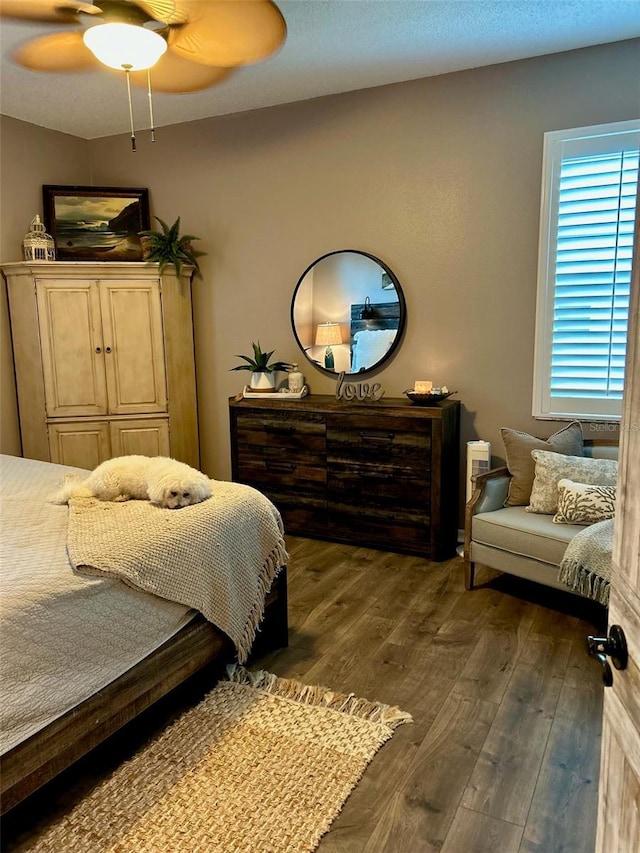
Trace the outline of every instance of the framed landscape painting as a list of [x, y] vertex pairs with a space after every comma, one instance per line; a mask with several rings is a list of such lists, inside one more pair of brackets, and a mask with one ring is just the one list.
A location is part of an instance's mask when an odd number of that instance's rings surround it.
[[75, 261], [142, 261], [142, 253], [138, 232], [150, 228], [148, 188], [99, 187], [43, 185], [43, 208], [45, 225], [55, 242], [56, 260]]

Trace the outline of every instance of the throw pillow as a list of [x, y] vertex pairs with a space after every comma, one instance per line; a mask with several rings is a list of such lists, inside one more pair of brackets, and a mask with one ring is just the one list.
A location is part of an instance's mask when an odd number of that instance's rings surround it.
[[530, 501], [527, 511], [536, 513], [553, 514], [558, 510], [558, 482], [565, 478], [578, 482], [593, 485], [616, 485], [618, 462], [614, 460], [571, 456], [540, 450], [533, 450], [532, 454], [535, 464], [535, 474]]
[[575, 482], [569, 479], [561, 479], [558, 483], [558, 509], [552, 520], [557, 523], [580, 524], [589, 525], [613, 518], [615, 513], [616, 486], [594, 485]]
[[511, 477], [505, 506], [526, 506], [530, 501], [530, 496], [535, 474], [535, 463], [531, 455], [531, 450], [545, 450], [573, 456], [583, 456], [583, 436], [581, 424], [576, 421], [561, 429], [545, 440], [537, 438], [525, 432], [504, 428], [500, 430], [505, 447], [506, 461]]

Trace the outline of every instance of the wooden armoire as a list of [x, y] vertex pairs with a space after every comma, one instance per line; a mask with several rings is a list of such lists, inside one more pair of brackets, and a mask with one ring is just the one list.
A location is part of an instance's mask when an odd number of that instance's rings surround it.
[[199, 452], [190, 273], [188, 267], [178, 279], [173, 267], [167, 267], [160, 276], [157, 264], [98, 262], [19, 262], [1, 266], [7, 284], [23, 456], [89, 469], [114, 456], [135, 454], [171, 456], [199, 468]]

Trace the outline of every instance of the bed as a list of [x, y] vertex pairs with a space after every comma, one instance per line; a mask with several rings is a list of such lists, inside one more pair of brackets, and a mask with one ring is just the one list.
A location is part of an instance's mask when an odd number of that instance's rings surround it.
[[[47, 500], [64, 474], [78, 469], [15, 457], [0, 456], [0, 506], [2, 583], [0, 637], [0, 668], [3, 694], [0, 755], [2, 763], [2, 809], [4, 813], [202, 667], [245, 657], [231, 631], [227, 634], [189, 605], [159, 597], [101, 572], [89, 574], [71, 566], [71, 516], [80, 509], [54, 506]], [[250, 605], [260, 628], [248, 630], [253, 653], [287, 645], [286, 555], [280, 522], [279, 533], [273, 532], [274, 545], [264, 537], [259, 549], [269, 548], [280, 558]], [[243, 501], [280, 520], [276, 509], [259, 493], [240, 492]], [[225, 518], [211, 526], [220, 540], [220, 553], [206, 568], [207, 577], [216, 559], [227, 558], [222, 546]], [[227, 502], [227, 494], [249, 487], [219, 483], [218, 502]], [[249, 515], [239, 539], [245, 543], [255, 536]], [[176, 511], [156, 510], [173, 521], [192, 507]], [[171, 542], [167, 533], [167, 553], [174, 555], [181, 543]], [[145, 502], [129, 502], [129, 510], [143, 510]], [[231, 596], [221, 588], [217, 596], [226, 602]], [[114, 504], [97, 508], [119, 511]], [[217, 511], [211, 498], [207, 512]], [[229, 565], [230, 578], [238, 569]], [[243, 544], [246, 554], [255, 552]]]

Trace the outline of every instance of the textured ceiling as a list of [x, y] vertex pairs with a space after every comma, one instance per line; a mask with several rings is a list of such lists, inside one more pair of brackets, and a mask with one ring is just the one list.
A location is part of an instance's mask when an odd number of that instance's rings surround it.
[[[439, 74], [626, 39], [640, 36], [640, 0], [275, 0], [287, 21], [288, 37], [283, 49], [273, 58], [256, 66], [243, 68], [223, 84], [195, 95], [154, 95], [155, 125], [161, 126]], [[56, 28], [5, 21], [1, 25], [0, 106], [2, 114], [88, 139], [128, 131], [128, 113], [124, 78], [117, 72], [102, 71], [79, 74], [38, 74], [14, 66], [8, 58], [17, 44]], [[146, 117], [146, 93], [138, 89], [134, 94], [136, 115]]]

